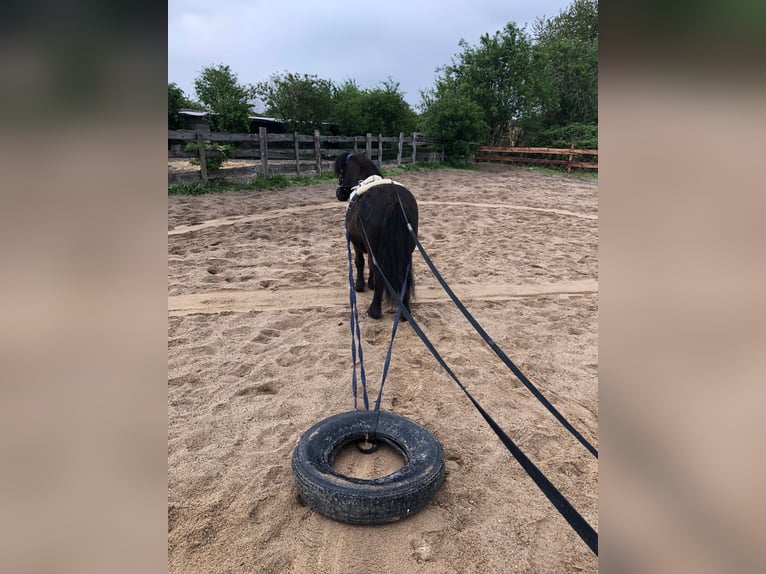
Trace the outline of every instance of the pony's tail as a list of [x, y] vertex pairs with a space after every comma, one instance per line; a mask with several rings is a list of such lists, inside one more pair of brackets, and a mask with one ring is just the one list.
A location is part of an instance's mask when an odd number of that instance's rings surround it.
[[[387, 210], [384, 223], [381, 230], [381, 239], [378, 243], [380, 253], [376, 255], [379, 260], [380, 268], [398, 294], [401, 294], [402, 284], [407, 277], [407, 287], [403, 301], [408, 307], [410, 301], [414, 298], [415, 288], [411, 262], [415, 243], [411, 236], [407, 227], [407, 221], [398, 202], [390, 206]], [[389, 291], [384, 287], [386, 299], [392, 301]]]

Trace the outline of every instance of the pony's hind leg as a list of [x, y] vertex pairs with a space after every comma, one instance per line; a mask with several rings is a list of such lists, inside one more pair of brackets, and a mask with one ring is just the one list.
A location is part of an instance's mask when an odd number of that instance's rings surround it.
[[377, 281], [372, 301], [368, 309], [367, 314], [371, 317], [375, 319], [379, 319], [382, 317], [381, 306], [383, 294], [383, 289], [384, 289], [382, 281]]
[[364, 271], [365, 262], [364, 257], [364, 253], [358, 248], [354, 244], [355, 259], [356, 269], [357, 273], [355, 283], [355, 289], [357, 292], [361, 292], [365, 290]]

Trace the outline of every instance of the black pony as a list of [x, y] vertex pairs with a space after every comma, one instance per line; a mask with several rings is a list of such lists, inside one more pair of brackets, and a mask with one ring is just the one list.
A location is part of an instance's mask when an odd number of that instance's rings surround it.
[[[407, 228], [406, 221], [409, 221], [416, 236], [418, 228], [418, 210], [416, 200], [408, 189], [390, 181], [369, 187], [363, 186], [361, 195], [355, 193], [347, 209], [346, 220], [350, 240], [354, 248], [357, 274], [355, 285], [356, 292], [365, 290], [364, 271], [364, 254], [372, 252], [382, 272], [399, 295], [406, 278], [407, 286], [402, 302], [409, 311], [414, 287], [411, 265], [415, 243]], [[372, 175], [381, 176], [380, 169], [363, 154], [342, 153], [335, 160], [335, 174], [340, 178], [336, 194], [339, 201], [347, 201], [358, 184]], [[379, 279], [370, 255], [368, 286], [374, 290], [374, 296], [367, 312], [370, 317], [377, 319], [382, 316], [381, 305], [383, 293], [391, 299], [383, 281]]]

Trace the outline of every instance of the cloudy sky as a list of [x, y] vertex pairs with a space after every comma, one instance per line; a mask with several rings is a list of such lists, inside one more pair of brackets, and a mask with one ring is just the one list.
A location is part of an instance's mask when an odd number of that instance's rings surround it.
[[178, 84], [188, 96], [194, 97], [194, 81], [206, 65], [228, 64], [241, 83], [254, 83], [266, 80], [275, 73], [311, 74], [338, 84], [350, 78], [362, 89], [377, 87], [389, 77], [399, 84], [406, 100], [417, 110], [421, 92], [434, 86], [437, 68], [451, 63], [454, 56], [462, 51], [458, 44], [463, 39], [476, 46], [481, 35], [500, 31], [508, 21], [531, 26], [538, 16], [553, 17], [570, 4], [571, 0], [390, 0], [350, 2], [302, 0], [168, 0], [168, 81]]

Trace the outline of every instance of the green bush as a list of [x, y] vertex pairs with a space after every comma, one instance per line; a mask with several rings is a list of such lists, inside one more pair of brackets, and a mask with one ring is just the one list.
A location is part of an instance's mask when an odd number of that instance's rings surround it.
[[573, 143], [575, 148], [584, 149], [598, 149], [598, 124], [590, 124], [574, 123], [566, 126], [550, 128], [531, 134], [527, 135], [527, 144], [532, 147], [569, 148]]
[[464, 96], [455, 95], [430, 102], [422, 118], [422, 125], [425, 133], [429, 136], [444, 142], [445, 161], [450, 165], [457, 166], [464, 164], [466, 158], [473, 155], [475, 146], [474, 142], [481, 141], [487, 129], [482, 110], [475, 102]]
[[[230, 145], [225, 145], [213, 143], [205, 143], [205, 148], [206, 152], [218, 152], [214, 155], [210, 155], [206, 153], [206, 170], [212, 170], [219, 169], [225, 160], [229, 158], [234, 146]], [[189, 141], [185, 146], [184, 150], [187, 152], [198, 152], [199, 149], [197, 141]], [[191, 165], [199, 165], [199, 158], [190, 158]]]

